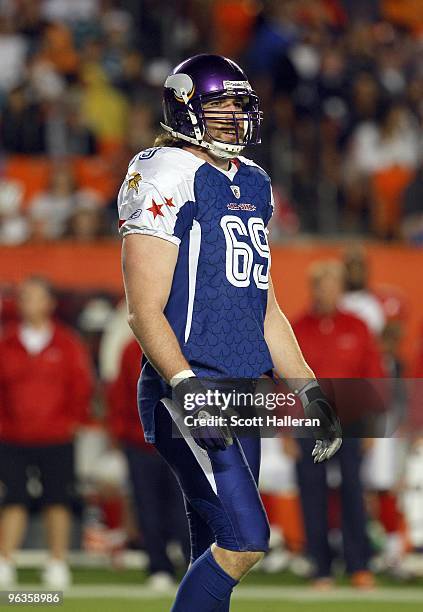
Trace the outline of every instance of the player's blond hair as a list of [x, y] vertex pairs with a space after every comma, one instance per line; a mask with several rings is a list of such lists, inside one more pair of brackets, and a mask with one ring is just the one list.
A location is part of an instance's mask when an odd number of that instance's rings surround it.
[[173, 136], [169, 133], [165, 132], [160, 132], [156, 137], [154, 141], [154, 147], [174, 147], [181, 148], [185, 145], [184, 141]]

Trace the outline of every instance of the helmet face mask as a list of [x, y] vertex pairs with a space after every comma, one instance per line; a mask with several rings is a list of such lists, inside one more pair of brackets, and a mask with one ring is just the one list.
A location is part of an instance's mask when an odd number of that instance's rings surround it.
[[200, 55], [187, 60], [177, 67], [166, 80], [163, 100], [164, 114], [163, 128], [174, 136], [195, 145], [205, 148], [218, 157], [231, 158], [241, 153], [246, 145], [260, 143], [260, 126], [262, 119], [258, 98], [248, 82], [246, 75], [237, 64], [221, 56], [209, 55]]
[[[251, 93], [247, 94], [238, 93], [235, 95], [231, 93], [216, 96], [204, 97], [204, 102], [202, 99], [200, 114], [207, 137], [224, 143], [232, 142], [232, 144], [245, 146], [259, 142], [259, 129], [261, 120], [257, 96]], [[220, 105], [225, 101], [232, 101], [234, 105], [238, 106], [238, 110], [230, 110]], [[221, 139], [215, 134], [219, 129], [233, 138], [231, 139]], [[215, 103], [215, 107], [210, 106]]]

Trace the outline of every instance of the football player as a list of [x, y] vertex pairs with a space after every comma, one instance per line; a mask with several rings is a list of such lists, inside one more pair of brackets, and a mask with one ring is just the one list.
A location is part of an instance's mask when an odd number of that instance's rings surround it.
[[[138, 393], [140, 415], [147, 441], [153, 443], [175, 472], [184, 494], [191, 535], [192, 551], [191, 566], [181, 583], [173, 607], [173, 612], [229, 610], [231, 590], [268, 549], [269, 526], [257, 487], [260, 457], [260, 440], [256, 437], [237, 438], [222, 419], [219, 403], [194, 401], [191, 417], [217, 417], [184, 419], [184, 397], [201, 397], [204, 377], [256, 379], [274, 370], [297, 387], [307, 415], [319, 417], [321, 426], [315, 430], [316, 445], [313, 452], [316, 462], [331, 458], [342, 442], [339, 423], [302, 355], [291, 328], [276, 301], [270, 276], [270, 253], [266, 230], [273, 211], [271, 184], [266, 172], [241, 154], [246, 145], [259, 144], [262, 115], [257, 97], [243, 71], [235, 62], [221, 56], [204, 54], [188, 59], [175, 68], [165, 81], [163, 101], [164, 114], [163, 131], [153, 147], [134, 156], [118, 196], [120, 230], [123, 239], [123, 269], [130, 325], [145, 354]], [[172, 435], [176, 423], [180, 436]]]

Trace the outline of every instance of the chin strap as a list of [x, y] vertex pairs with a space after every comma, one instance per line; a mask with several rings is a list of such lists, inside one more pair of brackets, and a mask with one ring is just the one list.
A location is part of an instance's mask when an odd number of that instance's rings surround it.
[[182, 87], [180, 91], [180, 94], [183, 100], [191, 122], [194, 132], [197, 143], [200, 144], [203, 139], [203, 135], [198, 124], [198, 120], [196, 114], [192, 110], [189, 102], [189, 98], [186, 89]]
[[174, 130], [172, 128], [161, 122], [160, 124], [163, 129], [174, 137], [187, 142], [196, 146], [199, 146], [208, 150], [216, 156], [225, 159], [232, 159], [241, 153], [245, 147], [241, 145], [233, 145], [221, 143], [216, 141], [208, 142], [201, 139], [199, 142], [196, 138], [190, 137]]

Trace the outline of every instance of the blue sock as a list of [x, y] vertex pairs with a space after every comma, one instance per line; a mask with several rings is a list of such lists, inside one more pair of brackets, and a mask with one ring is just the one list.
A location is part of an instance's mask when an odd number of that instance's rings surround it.
[[171, 612], [210, 612], [225, 611], [225, 607], [220, 607], [224, 602], [229, 601], [233, 587], [238, 583], [224, 571], [215, 560], [210, 549], [207, 549], [193, 564], [185, 575], [179, 587]]

